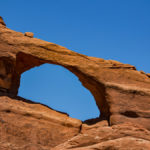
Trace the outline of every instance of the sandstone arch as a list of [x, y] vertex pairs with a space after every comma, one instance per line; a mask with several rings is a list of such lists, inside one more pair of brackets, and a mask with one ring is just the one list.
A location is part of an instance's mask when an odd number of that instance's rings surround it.
[[76, 76], [65, 68], [58, 65], [48, 64], [47, 63], [36, 67], [35, 67], [21, 74], [20, 87], [19, 85], [18, 96], [26, 99], [26, 98], [36, 102], [36, 103], [40, 103], [49, 107], [54, 110], [67, 113], [70, 117], [75, 118], [76, 118], [83, 121], [89, 119], [93, 118], [97, 118], [100, 116], [100, 112], [91, 93], [83, 86]]
[[[39, 66], [46, 63], [60, 65], [67, 69], [77, 76], [81, 82], [83, 86], [87, 88], [93, 95], [96, 100], [96, 101], [98, 108], [104, 113], [101, 113], [101, 116], [104, 117], [108, 118], [109, 114], [108, 110], [109, 111], [107, 103], [105, 99], [105, 90], [103, 85], [97, 82], [93, 79], [87, 76], [75, 67], [74, 66], [66, 65], [59, 64], [59, 62], [52, 61], [46, 60], [47, 61], [41, 60], [39, 60], [38, 57], [33, 57], [32, 55], [23, 53], [24, 52], [19, 52], [16, 56], [16, 64], [15, 71], [13, 79], [14, 79], [13, 83], [15, 83], [12, 87], [12, 91], [9, 91], [12, 93], [16, 95], [17, 95], [20, 84], [20, 78], [22, 73], [36, 66]], [[28, 63], [29, 61], [29, 65]]]
[[[95, 99], [97, 105], [101, 112], [101, 117], [107, 119], [111, 125], [126, 122], [132, 122], [139, 123], [140, 118], [140, 124], [149, 129], [149, 125], [150, 121], [146, 118], [150, 117], [150, 111], [149, 113], [150, 103], [149, 104], [150, 96], [150, 80], [149, 76], [143, 73], [136, 71], [135, 67], [127, 64], [123, 64], [119, 62], [110, 60], [106, 60], [98, 58], [90, 57], [80, 54], [79, 54], [61, 46], [34, 38], [24, 36], [24, 33], [16, 32], [7, 28], [2, 24], [0, 24], [0, 78], [0, 86], [1, 96], [5, 93], [13, 95], [17, 95], [18, 89], [20, 82], [20, 76], [24, 71], [28, 70], [33, 67], [38, 66], [44, 63], [48, 63], [53, 64], [60, 65], [64, 67], [76, 75], [84, 86], [92, 93]], [[131, 117], [129, 112], [135, 113], [136, 118]]]

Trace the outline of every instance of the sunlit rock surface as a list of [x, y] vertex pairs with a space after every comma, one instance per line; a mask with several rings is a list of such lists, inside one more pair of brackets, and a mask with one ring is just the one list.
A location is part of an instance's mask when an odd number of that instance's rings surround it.
[[[87, 149], [112, 150], [117, 149], [121, 150], [125, 149], [146, 150], [150, 149], [150, 85], [150, 75], [137, 71], [135, 67], [130, 65], [111, 60], [103, 60], [105, 59], [91, 57], [80, 54], [58, 45], [37, 39], [19, 32], [16, 32], [7, 28], [2, 18], [0, 16], [0, 149], [5, 150], [47, 150], [52, 149], [56, 150], [75, 149]], [[17, 97], [18, 90], [20, 83], [20, 78], [22, 73], [36, 66], [38, 66], [45, 63], [60, 65], [64, 67], [76, 75], [84, 86], [93, 94], [97, 105], [101, 112], [100, 118], [89, 120], [83, 123], [79, 120], [71, 118], [68, 115], [51, 109], [46, 106], [29, 101], [19, 97]]]

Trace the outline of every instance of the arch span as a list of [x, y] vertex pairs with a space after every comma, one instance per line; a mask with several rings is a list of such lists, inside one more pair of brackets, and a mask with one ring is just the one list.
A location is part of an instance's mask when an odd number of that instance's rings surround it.
[[94, 77], [89, 76], [82, 72], [82, 70], [76, 66], [65, 64], [60, 64], [59, 62], [55, 62], [51, 60], [43, 60], [29, 54], [26, 54], [22, 52], [21, 52], [17, 54], [16, 65], [13, 79], [14, 79], [13, 83], [15, 83], [12, 87], [11, 92], [15, 93], [17, 95], [20, 84], [20, 78], [22, 73], [34, 67], [39, 66], [46, 63], [51, 64], [59, 65], [67, 69], [77, 76], [81, 82], [83, 86], [89, 90], [94, 97], [97, 105], [101, 113], [101, 117], [103, 118], [107, 118], [108, 120], [109, 114], [109, 109], [107, 103], [105, 99], [105, 89], [103, 85], [94, 79]]
[[[46, 63], [60, 65], [64, 67], [76, 75], [84, 86], [91, 92], [95, 99], [97, 105], [101, 112], [101, 117], [104, 117], [109, 120], [110, 125], [117, 124], [125, 122], [140, 122], [132, 118], [127, 117], [124, 112], [130, 111], [138, 113], [140, 109], [142, 111], [137, 115], [142, 119], [141, 124], [148, 124], [147, 114], [149, 114], [149, 110], [146, 109], [149, 105], [148, 101], [149, 99], [150, 79], [148, 74], [141, 72], [143, 73], [137, 71], [134, 66], [117, 62], [119, 61], [106, 60], [98, 58], [89, 57], [72, 51], [64, 47], [48, 42], [39, 39], [27, 37], [22, 33], [13, 31], [4, 26], [0, 26], [0, 51], [1, 49], [0, 58], [0, 94], [4, 96], [4, 94], [16, 96], [17, 94], [20, 82], [20, 77], [22, 73], [36, 66]], [[143, 110], [143, 105], [141, 105], [141, 101], [146, 104], [146, 108]], [[138, 105], [139, 109], [136, 109]]]
[[35, 67], [25, 72], [21, 75], [21, 80], [18, 95], [27, 99], [29, 99], [38, 103], [41, 103], [48, 106], [53, 109], [59, 111], [67, 113], [70, 117], [79, 119], [83, 121], [88, 119], [100, 117], [100, 113], [97, 107], [94, 99], [90, 92], [81, 85], [80, 82], [76, 76], [66, 69], [60, 66], [56, 65], [47, 64], [43, 64], [38, 67]]

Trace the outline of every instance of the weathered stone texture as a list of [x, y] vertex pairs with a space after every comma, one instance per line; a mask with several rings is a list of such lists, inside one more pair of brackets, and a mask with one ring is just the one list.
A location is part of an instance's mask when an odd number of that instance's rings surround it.
[[[143, 72], [137, 71], [135, 67], [130, 65], [111, 60], [106, 60], [99, 58], [91, 57], [80, 54], [58, 45], [38, 39], [32, 37], [19, 32], [16, 32], [7, 28], [2, 18], [0, 16], [0, 149], [21, 150], [19, 149], [28, 150], [33, 149], [47, 150], [52, 148], [57, 149], [97, 149], [101, 150], [106, 149], [114, 150], [119, 149], [142, 149], [146, 150], [150, 149], [150, 109], [150, 75]], [[96, 120], [88, 120], [85, 125], [80, 121], [76, 119], [73, 119], [64, 114], [55, 111], [45, 106], [27, 101], [17, 97], [18, 90], [20, 83], [20, 78], [22, 73], [36, 66], [39, 66], [45, 63], [60, 65], [64, 67], [76, 75], [84, 86], [93, 94], [97, 105], [101, 112], [100, 118]]]

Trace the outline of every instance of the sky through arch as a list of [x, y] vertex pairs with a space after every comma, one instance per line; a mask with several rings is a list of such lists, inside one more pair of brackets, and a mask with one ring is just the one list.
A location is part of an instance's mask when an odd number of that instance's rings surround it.
[[52, 108], [56, 110], [68, 113], [71, 117], [79, 119], [84, 121], [91, 118], [95, 118], [99, 116], [99, 111], [96, 105], [94, 98], [90, 92], [85, 88], [83, 87], [81, 83], [76, 76], [66, 69], [60, 66], [48, 64], [45, 64], [38, 67], [33, 68], [25, 72], [21, 75], [21, 79], [19, 91], [18, 95], [25, 98], [47, 105]]

